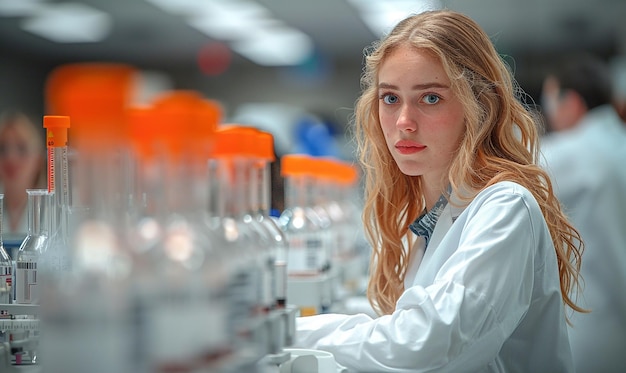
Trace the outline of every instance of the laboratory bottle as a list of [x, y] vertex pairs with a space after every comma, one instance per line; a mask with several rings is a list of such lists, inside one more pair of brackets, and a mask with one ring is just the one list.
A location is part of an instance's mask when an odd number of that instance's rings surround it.
[[274, 244], [275, 240], [274, 236], [267, 226], [257, 219], [259, 193], [259, 181], [257, 163], [260, 162], [258, 151], [259, 137], [259, 130], [250, 127], [238, 126], [233, 130], [239, 133], [240, 144], [245, 146], [238, 156], [232, 156], [233, 176], [233, 185], [241, 187], [240, 191], [242, 195], [241, 201], [243, 210], [239, 214], [239, 220], [245, 224], [253, 234], [256, 262], [259, 269], [260, 280], [257, 284], [257, 291], [260, 296], [260, 307], [256, 315], [257, 323], [252, 331], [261, 355], [277, 353], [282, 342], [270, 333], [269, 324], [270, 312], [276, 308], [276, 292], [275, 283], [276, 273]]
[[253, 236], [256, 261], [260, 272], [260, 280], [257, 284], [260, 304], [259, 313], [265, 314], [275, 307], [276, 298], [275, 293], [275, 270], [274, 237], [266, 225], [255, 218], [258, 210], [259, 190], [258, 186], [259, 180], [256, 165], [259, 161], [258, 147], [259, 143], [259, 131], [254, 128], [237, 125], [231, 125], [219, 130], [223, 133], [228, 133], [238, 139], [236, 148], [231, 145], [232, 151], [227, 158], [232, 170], [231, 187], [235, 195], [240, 196], [233, 201], [233, 215], [244, 224]]
[[258, 292], [258, 284], [260, 275], [254, 248], [255, 242], [252, 234], [247, 226], [237, 219], [233, 211], [233, 201], [238, 198], [230, 187], [230, 168], [227, 162], [218, 155], [221, 148], [224, 144], [218, 131], [216, 138], [216, 148], [208, 162], [209, 176], [209, 198], [207, 218], [205, 222], [207, 229], [213, 233], [214, 241], [221, 249], [221, 261], [226, 277], [226, 286], [221, 298], [228, 303], [228, 317], [227, 324], [230, 345], [231, 355], [236, 356], [246, 351], [252, 354], [260, 354], [261, 349], [258, 342], [250, 331], [257, 319], [260, 306], [260, 296]]
[[313, 276], [318, 275], [326, 271], [329, 265], [319, 217], [310, 204], [310, 196], [313, 190], [311, 157], [306, 155], [291, 154], [282, 156], [281, 163], [281, 172], [285, 182], [285, 210], [280, 214], [279, 225], [288, 238], [289, 246], [287, 267], [289, 276]]
[[214, 113], [208, 102], [196, 93], [187, 91], [174, 91], [162, 96], [153, 104], [166, 136], [164, 144], [166, 150], [163, 197], [166, 214], [158, 219], [163, 231], [163, 237], [158, 247], [161, 257], [157, 280], [158, 296], [146, 318], [151, 335], [145, 341], [148, 345], [148, 359], [153, 362], [151, 369], [166, 370], [173, 366], [196, 370], [205, 370], [215, 366], [230, 352], [227, 324], [228, 314], [228, 304], [222, 297], [225, 285], [221, 253], [213, 234], [205, 226], [208, 202], [206, 152], [210, 144], [219, 116]]
[[268, 229], [273, 239], [274, 264], [275, 268], [274, 279], [275, 306], [279, 308], [284, 308], [287, 302], [286, 298], [287, 294], [287, 266], [288, 242], [287, 237], [277, 224], [276, 220], [269, 216], [272, 186], [270, 164], [275, 161], [273, 137], [270, 133], [259, 131], [256, 142], [257, 148], [257, 160], [252, 167], [255, 174], [251, 179], [256, 180], [258, 206], [256, 209], [256, 219]]
[[133, 271], [133, 256], [122, 237], [125, 208], [123, 191], [124, 175], [121, 171], [120, 159], [126, 145], [122, 136], [126, 121], [126, 113], [135, 83], [136, 71], [128, 65], [101, 63], [79, 63], [59, 66], [49, 76], [46, 85], [46, 101], [50, 115], [69, 116], [72, 122], [71, 151], [75, 155], [70, 166], [71, 203], [72, 207], [68, 226], [68, 271], [63, 271], [56, 286], [44, 288], [41, 305], [41, 358], [43, 371], [76, 373], [89, 371], [95, 373], [132, 371], [132, 340], [131, 335], [132, 315], [129, 308], [130, 282]]
[[[236, 267], [233, 271], [231, 293], [234, 331], [242, 332], [236, 320], [248, 317], [243, 325], [248, 325], [243, 330], [253, 338], [254, 350], [260, 356], [275, 352], [276, 345], [268, 327], [271, 310], [275, 303], [273, 280], [275, 266], [272, 247], [273, 237], [263, 224], [255, 219], [253, 209], [256, 185], [251, 167], [256, 156], [254, 150], [258, 130], [243, 126], [223, 125], [217, 132], [215, 147], [210, 164], [212, 169], [211, 183], [218, 183], [217, 187], [212, 187], [211, 216], [221, 216], [221, 219], [212, 221], [223, 226], [225, 239], [237, 247], [240, 254], [236, 254], [233, 247], [232, 256], [237, 259]], [[240, 340], [245, 345], [250, 340]]]
[[16, 256], [15, 285], [16, 289], [15, 302], [18, 304], [39, 304], [39, 291], [40, 285], [38, 273], [38, 267], [42, 254], [46, 252], [48, 241], [48, 215], [49, 195], [46, 189], [27, 189], [28, 198], [27, 205], [27, 218], [28, 230], [27, 235], [19, 248]]
[[12, 261], [3, 244], [3, 234], [2, 230], [3, 218], [4, 194], [0, 194], [0, 304], [12, 304], [12, 272], [13, 266]]

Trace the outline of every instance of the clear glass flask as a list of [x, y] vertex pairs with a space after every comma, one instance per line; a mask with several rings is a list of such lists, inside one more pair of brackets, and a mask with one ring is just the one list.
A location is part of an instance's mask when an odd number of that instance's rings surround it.
[[46, 189], [29, 189], [25, 191], [28, 195], [27, 209], [28, 219], [28, 232], [18, 251], [16, 258], [15, 284], [16, 290], [15, 300], [17, 304], [38, 304], [39, 299], [38, 265], [41, 255], [46, 252], [48, 241], [48, 215], [49, 195]]

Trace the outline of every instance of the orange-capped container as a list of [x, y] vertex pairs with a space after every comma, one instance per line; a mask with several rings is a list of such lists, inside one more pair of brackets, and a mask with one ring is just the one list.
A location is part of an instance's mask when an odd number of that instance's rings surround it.
[[218, 128], [215, 141], [214, 148], [212, 153], [214, 157], [231, 157], [236, 156], [249, 157], [253, 157], [257, 154], [256, 144], [259, 132], [256, 128], [232, 124], [227, 124]]
[[112, 142], [119, 141], [121, 134], [125, 127], [127, 111], [134, 91], [135, 70], [131, 67], [123, 64], [105, 63], [80, 63], [64, 65], [54, 70], [49, 76], [46, 86], [46, 101], [49, 113], [53, 115], [62, 115], [72, 117], [72, 135], [76, 141], [76, 145], [87, 150], [107, 148]]
[[286, 177], [294, 176], [311, 175], [315, 166], [314, 165], [311, 156], [303, 154], [289, 154], [281, 157], [281, 176]]
[[211, 147], [216, 127], [221, 117], [221, 107], [217, 102], [205, 99], [197, 92], [185, 90], [178, 90], [165, 93], [154, 101], [155, 119], [155, 126], [162, 128], [168, 149], [173, 154], [179, 155], [186, 151], [204, 155]]

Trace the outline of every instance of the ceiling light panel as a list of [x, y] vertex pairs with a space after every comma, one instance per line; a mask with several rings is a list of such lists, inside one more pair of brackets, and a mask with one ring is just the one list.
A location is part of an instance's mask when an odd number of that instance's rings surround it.
[[313, 52], [313, 43], [307, 35], [295, 29], [286, 27], [273, 28], [261, 29], [255, 34], [243, 40], [232, 42], [231, 46], [233, 50], [254, 62], [260, 65], [267, 66], [289, 66], [301, 64], [309, 58]]
[[111, 17], [106, 13], [89, 6], [78, 3], [61, 3], [57, 4], [50, 4], [38, 10], [31, 16], [25, 19], [21, 25], [22, 29], [58, 43], [70, 43], [99, 42], [107, 37], [111, 28]]
[[275, 18], [269, 10], [257, 2], [248, 0], [145, 0], [170, 13], [181, 15], [187, 20], [188, 24], [211, 38], [229, 43], [232, 49], [239, 54], [258, 64], [266, 66], [275, 66], [296, 65], [302, 63], [313, 54], [313, 42], [309, 36]]
[[27, 16], [32, 14], [43, 7], [41, 0], [0, 0], [0, 16], [13, 17], [23, 16]]
[[348, 0], [358, 11], [363, 21], [377, 37], [387, 34], [400, 21], [410, 15], [420, 13], [429, 10], [442, 9], [441, 1], [437, 0]]
[[231, 40], [235, 40], [247, 37], [260, 29], [264, 29], [277, 26], [281, 23], [272, 17], [270, 12], [256, 3], [238, 1], [240, 2], [227, 3], [207, 2], [203, 10], [189, 17], [188, 23], [193, 27], [213, 38], [226, 41]]

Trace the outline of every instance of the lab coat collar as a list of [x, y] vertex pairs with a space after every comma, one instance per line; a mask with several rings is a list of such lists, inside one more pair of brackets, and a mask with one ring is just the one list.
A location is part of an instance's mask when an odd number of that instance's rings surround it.
[[418, 237], [410, 253], [409, 260], [409, 264], [404, 281], [405, 288], [409, 288], [413, 285], [417, 271], [422, 261], [433, 256], [441, 242], [453, 224], [456, 220], [466, 208], [468, 204], [467, 202], [463, 203], [453, 191], [449, 201], [444, 208], [440, 215], [430, 238], [429, 245], [430, 249], [426, 251], [426, 243], [423, 237]]
[[425, 256], [429, 256], [433, 254], [431, 253], [436, 250], [437, 247], [452, 225], [465, 209], [469, 203], [465, 202], [462, 202], [454, 192], [452, 192], [448, 204], [446, 205], [439, 218], [430, 239], [429, 246], [433, 250], [426, 250]]

